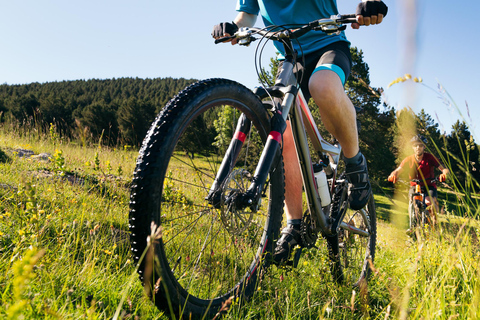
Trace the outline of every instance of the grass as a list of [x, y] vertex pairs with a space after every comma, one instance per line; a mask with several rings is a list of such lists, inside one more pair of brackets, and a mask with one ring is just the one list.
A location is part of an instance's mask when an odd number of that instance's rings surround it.
[[[96, 146], [86, 147], [63, 141], [56, 135], [19, 135], [17, 131], [0, 130], [0, 148], [7, 156], [0, 165], [0, 313], [1, 319], [167, 319], [145, 296], [129, 252], [128, 219], [129, 183], [137, 155], [136, 151], [125, 149], [110, 149]], [[417, 242], [406, 236], [407, 206], [402, 197], [391, 199], [392, 190], [379, 190], [376, 194], [378, 225], [377, 254], [368, 288], [356, 289], [346, 286], [337, 286], [332, 282], [324, 243], [320, 241], [317, 249], [305, 250], [298, 269], [271, 268], [250, 302], [243, 306], [233, 302], [224, 319], [475, 319], [480, 317], [480, 252], [478, 242], [480, 231], [477, 220], [465, 216], [465, 212], [479, 212], [477, 207], [466, 210], [462, 205], [461, 196], [448, 190], [440, 190], [441, 203], [446, 209], [446, 214], [440, 216], [440, 227], [434, 232], [427, 229]], [[51, 154], [52, 161], [38, 160], [19, 157], [12, 151], [19, 148], [33, 150], [36, 154], [47, 152]]]

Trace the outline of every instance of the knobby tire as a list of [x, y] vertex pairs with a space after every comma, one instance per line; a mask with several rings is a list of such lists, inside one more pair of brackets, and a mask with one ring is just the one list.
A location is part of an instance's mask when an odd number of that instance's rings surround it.
[[234, 168], [240, 175], [231, 177], [229, 186], [225, 185], [225, 193], [247, 187], [269, 132], [269, 115], [262, 103], [249, 89], [235, 82], [223, 79], [211, 79], [195, 83], [182, 91], [165, 106], [155, 120], [143, 142], [135, 169], [131, 190], [129, 223], [131, 234], [131, 244], [135, 262], [139, 264], [140, 279], [157, 307], [172, 317], [195, 318], [210, 318], [227, 307], [233, 299], [243, 301], [252, 295], [264, 270], [270, 263], [270, 259], [282, 222], [284, 194], [284, 175], [282, 158], [278, 160], [270, 172], [266, 195], [258, 211], [229, 211], [223, 203], [220, 208], [210, 204], [205, 200], [233, 134], [239, 114], [244, 113], [252, 124]]
[[[337, 234], [332, 236], [326, 237], [331, 263], [331, 269], [334, 280], [339, 283], [356, 286], [360, 286], [363, 281], [367, 281], [371, 272], [370, 263], [374, 263], [377, 230], [376, 221], [376, 212], [373, 192], [364, 208], [360, 210], [353, 210], [348, 208], [343, 220], [346, 224], [368, 232], [369, 236], [367, 237], [357, 234], [341, 228]], [[344, 201], [349, 201], [345, 198]]]

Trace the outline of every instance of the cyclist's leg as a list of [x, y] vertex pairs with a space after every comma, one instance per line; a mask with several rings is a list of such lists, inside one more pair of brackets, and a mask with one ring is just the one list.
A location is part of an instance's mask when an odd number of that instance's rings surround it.
[[364, 156], [360, 153], [358, 141], [358, 134], [355, 109], [344, 89], [344, 82], [349, 75], [351, 63], [350, 52], [346, 43], [340, 42], [329, 46], [328, 50], [323, 53], [315, 67], [309, 81], [309, 91], [319, 108], [321, 117], [326, 129], [337, 139], [342, 147], [345, 158], [347, 177], [350, 183], [350, 205], [352, 209], [360, 209], [366, 205], [371, 193], [371, 189], [368, 177], [367, 165]]
[[311, 75], [308, 84], [308, 90], [320, 110], [322, 121], [329, 132], [334, 135], [341, 145], [346, 158], [353, 158], [359, 152], [356, 119], [356, 113], [353, 105], [344, 90], [344, 84], [350, 72], [351, 64], [350, 52], [346, 43], [338, 42], [330, 45], [319, 51], [318, 59], [314, 65], [307, 65], [305, 77]]
[[284, 210], [286, 214], [287, 222], [287, 227], [282, 230], [281, 237], [277, 242], [274, 255], [274, 261], [278, 263], [284, 262], [288, 260], [294, 247], [301, 244], [301, 239], [300, 228], [302, 216], [302, 187], [303, 183], [299, 161], [297, 156], [290, 124], [290, 121], [287, 121], [287, 127], [283, 136], [283, 151], [285, 186], [285, 203]]
[[285, 212], [288, 220], [297, 219], [302, 219], [302, 186], [303, 182], [298, 157], [296, 153], [290, 121], [287, 121], [287, 126], [283, 138], [283, 153], [285, 176]]

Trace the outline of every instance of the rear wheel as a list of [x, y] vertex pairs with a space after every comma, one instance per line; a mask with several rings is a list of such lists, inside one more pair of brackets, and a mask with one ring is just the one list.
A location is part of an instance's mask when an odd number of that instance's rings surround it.
[[[135, 260], [140, 263], [139, 271], [142, 282], [159, 308], [176, 317], [195, 318], [211, 318], [223, 307], [227, 307], [233, 297], [247, 298], [252, 295], [263, 269], [267, 267], [279, 233], [283, 210], [284, 190], [283, 163], [281, 158], [274, 164], [275, 168], [270, 173], [263, 200], [258, 208], [238, 210], [224, 201], [228, 197], [246, 190], [251, 182], [254, 170], [269, 132], [269, 116], [261, 102], [250, 90], [232, 81], [221, 79], [210, 79], [192, 85], [180, 93], [166, 105], [151, 127], [141, 149], [134, 175], [131, 191], [130, 212], [131, 242]], [[245, 138], [235, 163], [219, 189], [219, 202], [209, 204], [206, 199], [236, 128], [238, 118], [243, 113], [251, 122], [251, 128]]]
[[[343, 189], [342, 203], [345, 213], [341, 222], [339, 231], [336, 236], [327, 237], [327, 241], [332, 262], [332, 273], [335, 280], [342, 283], [352, 284], [355, 286], [359, 285], [362, 280], [367, 280], [371, 271], [369, 263], [373, 263], [375, 254], [376, 238], [376, 213], [373, 192], [371, 195], [365, 207], [359, 210], [353, 210], [348, 207], [348, 198], [346, 189]], [[347, 188], [345, 183], [342, 188]]]
[[376, 214], [373, 193], [364, 209], [356, 210], [348, 209], [344, 217], [343, 222], [338, 235], [339, 241], [339, 246], [340, 262], [342, 266], [345, 282], [358, 285], [362, 279], [367, 279], [370, 273], [370, 268], [369, 263], [373, 263], [375, 253], [376, 237]]

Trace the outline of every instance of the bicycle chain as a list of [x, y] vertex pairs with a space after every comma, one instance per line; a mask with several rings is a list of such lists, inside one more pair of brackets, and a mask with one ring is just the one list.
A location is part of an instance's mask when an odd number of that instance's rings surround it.
[[[332, 197], [332, 203], [330, 209], [330, 214], [329, 218], [330, 218], [332, 223], [338, 218], [340, 214], [340, 210], [342, 209], [342, 201], [343, 203], [342, 196], [345, 188], [349, 187], [345, 185], [345, 181], [339, 183], [337, 179], [336, 183], [334, 193]], [[332, 230], [332, 232], [336, 233], [336, 230]]]
[[[302, 245], [307, 248], [315, 247], [316, 242], [318, 238], [318, 233], [314, 231], [313, 221], [310, 212], [306, 211], [303, 216], [301, 227], [301, 235]], [[332, 197], [332, 203], [330, 207], [330, 212], [329, 219], [334, 219], [335, 216], [338, 216], [341, 207], [343, 188], [345, 188], [344, 182], [336, 185], [334, 193]]]

